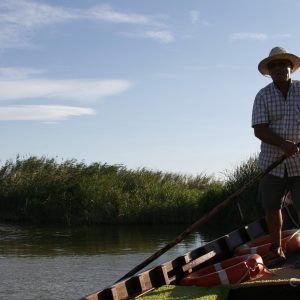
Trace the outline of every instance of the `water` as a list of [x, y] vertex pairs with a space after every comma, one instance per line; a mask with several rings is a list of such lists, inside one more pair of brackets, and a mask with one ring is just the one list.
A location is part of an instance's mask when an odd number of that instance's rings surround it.
[[[0, 299], [22, 299], [26, 300], [39, 299], [51, 300], [60, 299], [78, 299], [93, 292], [113, 283], [134, 267], [181, 233], [187, 226], [151, 226], [147, 225], [83, 227], [77, 228], [29, 227], [0, 224]], [[181, 254], [185, 253], [209, 240], [217, 236], [212, 232], [203, 234], [195, 233], [190, 236], [151, 264], [156, 265], [172, 259]]]

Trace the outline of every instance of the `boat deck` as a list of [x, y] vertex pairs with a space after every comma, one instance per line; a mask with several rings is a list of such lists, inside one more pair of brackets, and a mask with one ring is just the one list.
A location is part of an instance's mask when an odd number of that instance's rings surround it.
[[246, 300], [249, 299], [282, 299], [286, 298], [290, 300], [294, 299], [298, 299], [300, 294], [300, 253], [298, 252], [287, 259], [287, 261], [275, 267], [268, 269], [271, 271], [258, 276], [255, 278], [239, 284], [232, 285], [232, 288], [229, 294], [229, 300], [240, 299]]

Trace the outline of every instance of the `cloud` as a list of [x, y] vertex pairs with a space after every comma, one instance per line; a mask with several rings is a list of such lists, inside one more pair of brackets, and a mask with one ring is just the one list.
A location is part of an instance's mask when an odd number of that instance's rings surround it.
[[155, 40], [163, 44], [167, 44], [173, 42], [175, 39], [174, 35], [170, 32], [167, 30], [152, 30], [154, 31], [136, 32], [121, 32], [119, 33], [120, 35], [132, 38], [143, 38]]
[[196, 10], [193, 10], [189, 11], [189, 16], [190, 22], [194, 25], [200, 24], [205, 26], [209, 26], [211, 24], [208, 21], [201, 19], [200, 14], [200, 12]]
[[81, 116], [86, 115], [93, 115], [97, 113], [91, 108], [77, 107], [70, 106], [48, 105], [17, 105], [15, 106], [8, 106], [0, 107], [0, 121], [54, 121], [65, 120], [71, 117]]
[[[59, 100], [95, 101], [104, 97], [115, 95], [124, 92], [129, 89], [132, 85], [130, 81], [122, 80], [83, 80], [73, 79], [57, 80], [30, 78], [45, 71], [32, 68], [18, 68], [2, 67], [0, 70], [0, 101], [26, 101], [26, 99], [37, 99], [39, 103], [50, 99]], [[96, 113], [94, 109], [82, 107], [59, 105], [11, 105], [9, 106], [0, 106], [0, 121], [31, 120], [40, 121], [44, 121], [48, 123], [55, 123], [55, 121], [68, 119], [71, 117], [87, 115], [92, 115]]]
[[44, 71], [40, 69], [28, 68], [22, 68], [4, 67], [0, 67], [0, 80], [3, 79], [24, 79], [29, 77], [32, 76], [38, 75], [44, 73]]
[[93, 101], [104, 97], [118, 94], [127, 91], [131, 86], [131, 82], [124, 80], [78, 80], [74, 79], [66, 80], [32, 79], [16, 80], [10, 80], [0, 79], [0, 101], [11, 100], [32, 99], [39, 98], [37, 99], [48, 98], [62, 100]]
[[157, 40], [162, 43], [166, 44], [174, 41], [174, 36], [168, 31], [147, 31], [149, 32], [145, 32], [145, 36], [155, 40]]
[[187, 74], [185, 74], [182, 72], [159, 72], [161, 73], [156, 73], [151, 76], [153, 76], [160, 79], [178, 79], [182, 78]]
[[100, 21], [115, 23], [142, 24], [149, 25], [152, 23], [151, 18], [148, 17], [144, 15], [135, 14], [131, 13], [125, 13], [120, 11], [114, 10], [111, 6], [107, 5], [100, 5], [102, 6], [97, 6], [88, 10], [82, 14], [81, 13], [81, 17], [83, 17], [87, 19], [92, 19]]
[[276, 34], [271, 36], [271, 38], [288, 38], [292, 37], [292, 34], [288, 33], [283, 33], [285, 34]]
[[279, 34], [268, 35], [264, 33], [257, 33], [245, 32], [242, 32], [238, 33], [234, 33], [230, 36], [232, 40], [256, 40], [261, 41], [269, 39], [288, 38], [292, 37], [292, 34], [289, 33]]
[[95, 20], [105, 22], [118, 23], [145, 24], [152, 25], [156, 22], [151, 17], [140, 14], [129, 13], [114, 9], [109, 5], [100, 5], [85, 9], [71, 8], [55, 6], [52, 6], [48, 4], [30, 1], [18, 0], [1, 0], [0, 9], [1, 23], [6, 23], [23, 26], [27, 28], [35, 28], [33, 27], [57, 23], [62, 23], [77, 20]]
[[266, 34], [262, 33], [243, 32], [238, 32], [240, 33], [235, 33], [231, 34], [231, 39], [236, 40], [258, 40], [263, 41], [261, 40], [265, 40], [269, 37]]
[[200, 16], [199, 11], [193, 10], [192, 9], [189, 13], [190, 17], [190, 20], [192, 24], [197, 24], [200, 20]]
[[35, 31], [45, 26], [60, 23], [65, 23], [73, 21], [86, 21], [107, 22], [117, 24], [131, 24], [160, 27], [165, 25], [159, 21], [160, 17], [150, 16], [128, 12], [115, 9], [108, 5], [100, 5], [85, 9], [74, 8], [54, 6], [44, 3], [20, 0], [1, 0], [0, 5], [0, 24], [1, 28], [0, 35], [0, 48], [16, 48], [33, 47], [31, 41], [34, 35]]

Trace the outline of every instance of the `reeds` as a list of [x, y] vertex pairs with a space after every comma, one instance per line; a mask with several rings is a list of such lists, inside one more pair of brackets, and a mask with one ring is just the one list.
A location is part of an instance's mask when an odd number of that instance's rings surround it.
[[[232, 174], [228, 182], [222, 183], [207, 175], [191, 176], [147, 170], [148, 169], [129, 170], [121, 165], [110, 165], [98, 163], [87, 164], [73, 160], [67, 160], [59, 163], [54, 159], [32, 156], [28, 158], [18, 157], [14, 160], [6, 161], [0, 169], [0, 221], [5, 222], [47, 223], [60, 223], [69, 225], [80, 224], [123, 223], [190, 223], [196, 220], [213, 205], [217, 204], [228, 191], [233, 184], [243, 184], [237, 178], [242, 177], [242, 172]], [[248, 174], [248, 170], [244, 165], [242, 169]]]

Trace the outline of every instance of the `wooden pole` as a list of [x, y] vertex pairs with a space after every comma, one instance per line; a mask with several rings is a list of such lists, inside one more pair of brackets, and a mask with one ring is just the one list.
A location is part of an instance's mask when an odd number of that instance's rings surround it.
[[118, 282], [132, 276], [152, 262], [180, 242], [197, 228], [201, 225], [205, 224], [226, 207], [230, 204], [234, 203], [234, 202], [238, 201], [238, 196], [248, 190], [256, 184], [261, 179], [286, 159], [288, 157], [285, 155], [283, 155], [273, 163], [267, 168], [263, 171], [241, 188], [232, 194], [222, 202], [214, 208], [207, 214], [194, 223], [183, 232], [177, 237], [162, 248], [153, 254], [145, 260], [139, 264], [127, 273], [116, 282]]

